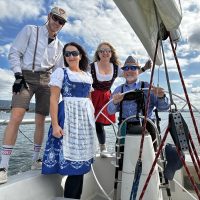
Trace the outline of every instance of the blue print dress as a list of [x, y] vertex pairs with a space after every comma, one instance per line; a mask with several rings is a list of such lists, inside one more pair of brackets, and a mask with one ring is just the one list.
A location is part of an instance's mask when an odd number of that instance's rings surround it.
[[87, 98], [91, 90], [92, 78], [88, 73], [84, 72], [74, 72], [67, 68], [58, 68], [52, 73], [50, 82], [49, 86], [57, 86], [61, 88], [61, 92], [63, 100], [59, 103], [58, 112], [58, 118], [59, 124], [64, 131], [64, 136], [60, 138], [57, 138], [52, 135], [52, 126], [50, 126], [48, 134], [48, 138], [46, 143], [46, 147], [44, 152], [42, 170], [42, 174], [53, 174], [57, 173], [63, 175], [79, 175], [84, 174], [90, 171], [94, 156], [96, 147], [95, 144], [95, 137], [96, 135], [95, 130], [94, 109], [92, 103], [89, 98]]

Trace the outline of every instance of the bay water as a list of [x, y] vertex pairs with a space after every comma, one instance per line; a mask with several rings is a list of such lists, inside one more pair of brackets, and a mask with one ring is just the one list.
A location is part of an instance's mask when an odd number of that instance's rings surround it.
[[[29, 124], [27, 125], [20, 125], [20, 129], [18, 133], [18, 138], [11, 157], [10, 162], [8, 174], [10, 176], [21, 172], [30, 170], [31, 164], [32, 164], [33, 146], [33, 141], [35, 124]], [[108, 150], [110, 153], [114, 153], [116, 137], [115, 136], [116, 131], [117, 133], [117, 129], [112, 126], [106, 126], [106, 142], [108, 146]], [[191, 118], [189, 112], [183, 112], [182, 114], [189, 127], [191, 134], [199, 155], [200, 155], [200, 148], [198, 144], [197, 136], [194, 132], [194, 130]], [[168, 112], [164, 112], [159, 114], [162, 120], [160, 126], [162, 132], [166, 129], [168, 122]], [[0, 125], [0, 146], [2, 146], [3, 137], [6, 126], [1, 124]], [[47, 140], [47, 135], [50, 124], [51, 123], [46, 123], [45, 126], [45, 135], [43, 144], [43, 148], [45, 148], [46, 138]], [[9, 119], [10, 113], [8, 113], [0, 111], [0, 119]], [[195, 117], [197, 124], [197, 125], [199, 129], [200, 121], [200, 114], [197, 112], [195, 112]], [[34, 113], [26, 113], [25, 118], [26, 119], [34, 119]], [[170, 134], [168, 134], [167, 141], [168, 142], [173, 143]], [[41, 151], [41, 159], [42, 157], [43, 151]]]

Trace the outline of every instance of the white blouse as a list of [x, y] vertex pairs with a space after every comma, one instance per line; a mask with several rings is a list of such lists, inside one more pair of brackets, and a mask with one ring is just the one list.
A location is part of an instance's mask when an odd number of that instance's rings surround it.
[[[91, 84], [91, 91], [93, 90], [92, 87], [93, 80], [90, 73], [82, 71], [81, 72], [77, 72], [71, 71], [68, 67], [66, 68], [68, 76], [70, 81], [75, 82], [82, 82]], [[57, 68], [51, 75], [50, 79], [49, 86], [56, 86], [60, 88], [61, 90], [62, 86], [64, 77], [64, 72], [63, 68]]]
[[[96, 75], [98, 81], [110, 81], [112, 79], [113, 75], [114, 67], [112, 63], [110, 64], [111, 66], [112, 72], [109, 74], [100, 74], [99, 71], [98, 67], [97, 62], [94, 63], [95, 67]], [[118, 77], [122, 76], [123, 71], [119, 66], [118, 69]]]

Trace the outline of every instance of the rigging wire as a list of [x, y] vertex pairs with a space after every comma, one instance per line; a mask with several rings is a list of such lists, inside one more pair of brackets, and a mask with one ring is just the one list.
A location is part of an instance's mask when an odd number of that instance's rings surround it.
[[187, 102], [191, 116], [194, 126], [195, 130], [198, 140], [198, 141], [200, 145], [200, 137], [196, 122], [192, 109], [191, 105], [187, 91], [184, 81], [180, 67], [178, 59], [176, 53], [172, 40], [171, 35], [170, 37], [170, 32], [169, 34], [170, 42], [174, 56], [177, 66], [180, 78], [183, 88], [184, 92]]
[[175, 110], [177, 110], [176, 104], [175, 104], [173, 100], [171, 86], [169, 78], [169, 74], [168, 71], [165, 57], [163, 44], [161, 40], [161, 46], [163, 58], [164, 65], [166, 78], [168, 90], [170, 92], [168, 93], [170, 98], [170, 111], [172, 111], [172, 110], [171, 106], [174, 105], [175, 106]]
[[[186, 99], [187, 105], [188, 105], [192, 120], [195, 130], [196, 136], [197, 134], [198, 142], [200, 143], [199, 135], [198, 133], [198, 129], [196, 123], [196, 121], [194, 117], [194, 113], [193, 113], [189, 98], [187, 92], [183, 78], [180, 68], [180, 67], [176, 53], [172, 40], [171, 35], [170, 37], [170, 33], [169, 32], [169, 37], [171, 46], [173, 51], [174, 56], [177, 66], [180, 78], [184, 92]], [[196, 157], [197, 162], [200, 168], [200, 162], [197, 151], [196, 150], [192, 137], [189, 131], [188, 136], [189, 140], [192, 147], [194, 153]], [[193, 157], [191, 149], [189, 149], [190, 154], [193, 161], [194, 161], [194, 165], [196, 165], [196, 163]], [[199, 172], [198, 167], [195, 167], [195, 169], [197, 172], [198, 176], [200, 176], [198, 170]]]
[[34, 143], [33, 140], [32, 140], [22, 132], [20, 128], [19, 127], [19, 131], [32, 145]]
[[[162, 145], [164, 145], [164, 141], [166, 138], [169, 131], [169, 127], [168, 127], [165, 133], [165, 135], [162, 141], [157, 154], [155, 159], [152, 165], [152, 167], [148, 176], [145, 183], [140, 196], [139, 199], [143, 199], [141, 198], [143, 197], [147, 187], [152, 174], [153, 170], [155, 166], [154, 166], [158, 157], [159, 153], [160, 155]], [[195, 190], [198, 196], [199, 196], [199, 193], [196, 185], [192, 177], [191, 176], [189, 171], [187, 167], [184, 159], [180, 152], [180, 150], [176, 147], [179, 154], [179, 156], [187, 172], [193, 187]], [[163, 55], [163, 59], [165, 64], [166, 73], [165, 71], [166, 75], [166, 76], [168, 87], [170, 98], [171, 102], [170, 107], [171, 110], [171, 105], [175, 105], [175, 109], [176, 107], [176, 105], [174, 104], [172, 96], [171, 88], [170, 86], [168, 74], [166, 66], [165, 58]], [[154, 6], [157, 19], [157, 25], [158, 23], [158, 19], [157, 10], [154, 3]], [[162, 51], [164, 54], [163, 45], [162, 47], [162, 42], [161, 40]], [[170, 38], [171, 46], [172, 44], [172, 39]], [[159, 32], [158, 31], [160, 37], [161, 35], [160, 30]], [[147, 104], [147, 111], [148, 109], [148, 102]], [[169, 31], [168, 33], [169, 37], [170, 37]], [[174, 56], [176, 60], [177, 62], [177, 58]], [[154, 53], [154, 57], [156, 56]], [[160, 39], [162, 39], [161, 36]], [[174, 53], [174, 48], [173, 51]], [[152, 72], [153, 74], [153, 69]], [[179, 72], [180, 74], [180, 69]], [[159, 25], [158, 26], [159, 28]]]

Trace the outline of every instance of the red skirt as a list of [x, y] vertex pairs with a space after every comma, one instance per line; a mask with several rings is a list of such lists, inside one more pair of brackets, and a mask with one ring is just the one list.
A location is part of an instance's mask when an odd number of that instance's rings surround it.
[[[110, 91], [106, 91], [96, 90], [91, 93], [92, 100], [95, 110], [95, 117], [97, 116], [99, 112], [103, 107], [104, 105], [108, 103], [110, 99], [111, 93]], [[102, 113], [105, 115], [100, 114], [96, 121], [97, 122], [99, 122], [105, 125], [110, 125], [112, 121], [114, 124], [116, 120], [115, 118], [115, 114], [110, 115], [107, 110], [107, 105], [102, 111]], [[108, 118], [110, 119], [110, 121], [105, 118], [104, 115]]]

